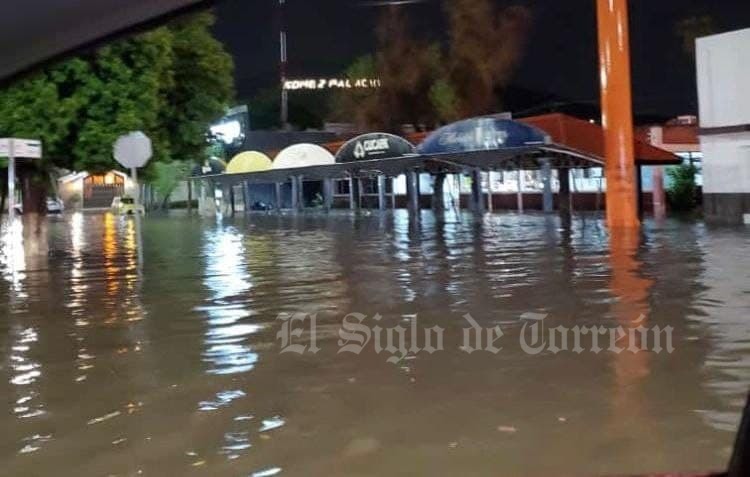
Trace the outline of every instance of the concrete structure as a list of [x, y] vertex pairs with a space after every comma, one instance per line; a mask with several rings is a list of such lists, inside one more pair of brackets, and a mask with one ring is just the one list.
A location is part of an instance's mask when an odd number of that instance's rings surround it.
[[725, 223], [750, 223], [750, 93], [747, 88], [750, 82], [750, 29], [746, 29], [697, 39], [696, 58], [700, 113], [700, 131], [703, 156], [703, 179], [704, 211], [706, 220]]

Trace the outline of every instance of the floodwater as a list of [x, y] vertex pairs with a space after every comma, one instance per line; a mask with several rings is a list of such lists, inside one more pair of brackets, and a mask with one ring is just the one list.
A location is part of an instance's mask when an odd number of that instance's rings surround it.
[[[418, 224], [399, 211], [390, 215], [313, 217], [252, 216], [221, 221], [181, 215], [147, 218], [142, 226], [143, 264], [138, 264], [136, 229], [131, 218], [75, 214], [3, 229], [0, 287], [0, 474], [10, 476], [203, 475], [210, 476], [332, 475], [591, 476], [722, 469], [729, 458], [736, 424], [750, 384], [750, 246], [748, 229], [712, 228], [700, 223], [646, 221], [642, 234], [609, 236], [599, 217], [576, 217], [569, 223], [540, 215], [495, 214], [479, 219], [449, 215], [439, 220], [426, 211]], [[673, 352], [596, 350], [585, 338], [579, 352], [530, 347], [534, 322], [544, 330], [594, 326], [627, 331], [639, 326], [671, 329]], [[444, 328], [442, 349], [427, 354], [421, 342], [405, 355], [375, 346], [375, 338], [400, 325], [410, 329]], [[375, 332], [360, 354], [339, 353], [342, 322], [349, 313], [362, 313]], [[469, 354], [462, 339], [475, 337], [467, 313], [484, 336], [499, 329], [490, 347]], [[288, 322], [277, 317], [295, 313], [317, 313], [314, 335], [307, 321]], [[281, 352], [285, 331], [292, 331], [290, 344], [307, 346], [307, 353]], [[635, 338], [628, 331], [616, 341], [625, 344]]]

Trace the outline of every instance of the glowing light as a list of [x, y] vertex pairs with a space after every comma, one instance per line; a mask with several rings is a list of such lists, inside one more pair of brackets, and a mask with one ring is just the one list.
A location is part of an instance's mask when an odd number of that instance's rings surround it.
[[381, 80], [376, 78], [361, 78], [357, 79], [341, 78], [305, 78], [303, 79], [290, 79], [285, 81], [283, 85], [284, 90], [292, 91], [299, 90], [314, 90], [337, 89], [368, 89], [379, 88], [381, 85]]
[[236, 121], [229, 121], [215, 125], [210, 128], [211, 133], [226, 144], [232, 144], [242, 137], [242, 126], [240, 122], [235, 120]]

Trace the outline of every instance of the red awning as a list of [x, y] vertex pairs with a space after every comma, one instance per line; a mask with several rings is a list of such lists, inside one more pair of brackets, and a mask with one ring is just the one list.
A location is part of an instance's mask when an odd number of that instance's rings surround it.
[[[603, 129], [600, 125], [559, 113], [552, 113], [543, 115], [518, 119], [518, 121], [534, 126], [548, 133], [554, 143], [574, 149], [604, 159], [604, 136]], [[640, 139], [635, 139], [635, 154], [637, 164], [646, 166], [663, 165], [678, 165], [682, 163], [682, 159], [671, 152], [653, 146]]]

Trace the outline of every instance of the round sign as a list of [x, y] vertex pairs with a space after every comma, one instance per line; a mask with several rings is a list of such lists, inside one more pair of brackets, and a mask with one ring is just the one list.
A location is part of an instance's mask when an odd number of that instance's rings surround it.
[[139, 168], [145, 166], [151, 158], [153, 154], [151, 140], [142, 132], [138, 131], [119, 137], [114, 146], [114, 157], [124, 168]]

